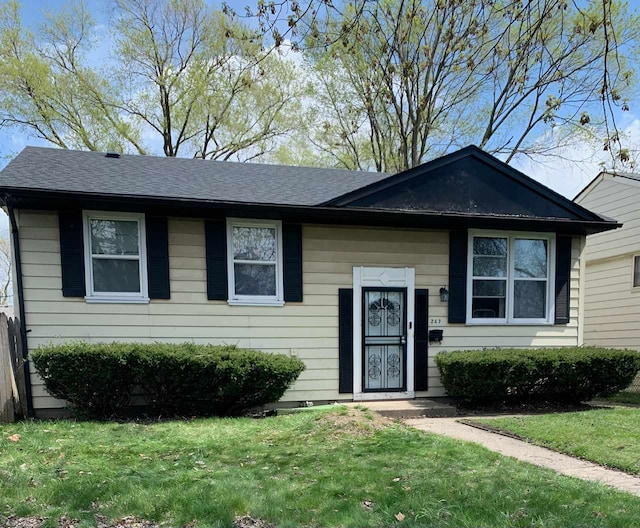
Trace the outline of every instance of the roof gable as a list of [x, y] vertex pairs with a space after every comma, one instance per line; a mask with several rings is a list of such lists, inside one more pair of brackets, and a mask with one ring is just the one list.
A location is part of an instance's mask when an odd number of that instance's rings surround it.
[[586, 197], [596, 191], [600, 184], [606, 181], [614, 181], [621, 184], [637, 188], [640, 187], [640, 174], [608, 170], [601, 172], [595, 177], [574, 197], [574, 201], [579, 204], [583, 202]]
[[346, 194], [330, 201], [325, 205], [365, 207], [388, 209], [450, 213], [568, 219], [573, 220], [593, 220], [599, 217], [474, 146], [470, 146], [456, 152]]

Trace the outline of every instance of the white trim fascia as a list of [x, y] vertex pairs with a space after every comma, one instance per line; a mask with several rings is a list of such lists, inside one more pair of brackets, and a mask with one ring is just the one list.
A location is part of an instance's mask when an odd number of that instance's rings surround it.
[[573, 201], [579, 205], [581, 205], [581, 203], [593, 190], [596, 186], [606, 178], [610, 174], [605, 171], [602, 171], [594, 177], [591, 181], [574, 196]]
[[631, 178], [622, 174], [618, 174], [614, 171], [609, 170], [609, 171], [606, 170], [601, 172], [588, 183], [572, 200], [581, 206], [585, 198], [595, 191], [599, 184], [607, 180], [633, 187], [640, 187], [640, 181], [634, 178]]
[[[280, 220], [253, 219], [241, 218], [230, 218], [226, 218], [227, 259], [228, 297], [227, 301], [229, 305], [260, 306], [284, 306], [283, 254], [282, 223]], [[233, 250], [233, 226], [252, 227], [266, 227], [275, 228], [276, 231], [277, 259], [275, 263], [276, 279], [276, 296], [257, 296], [235, 295], [235, 284]], [[272, 263], [264, 263], [264, 265], [275, 265]], [[260, 265], [262, 263], [258, 262], [256, 264]]]

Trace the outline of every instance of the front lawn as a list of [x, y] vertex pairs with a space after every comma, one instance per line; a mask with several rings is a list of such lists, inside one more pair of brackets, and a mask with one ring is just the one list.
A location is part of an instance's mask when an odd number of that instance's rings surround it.
[[479, 446], [421, 432], [406, 426], [389, 422], [365, 411], [343, 409], [331, 412], [307, 412], [270, 419], [212, 419], [151, 424], [77, 423], [64, 421], [26, 423], [0, 426], [0, 516], [44, 516], [53, 527], [61, 515], [82, 520], [81, 526], [95, 526], [96, 513], [114, 520], [128, 515], [163, 522], [168, 526], [230, 526], [235, 516], [248, 514], [283, 527], [388, 527], [392, 526], [469, 527], [587, 527], [640, 526], [640, 499], [597, 484], [572, 479], [492, 453]]
[[617, 409], [601, 409], [578, 412], [551, 414], [511, 418], [484, 419], [479, 421], [488, 425], [517, 434], [539, 445], [601, 464], [640, 475], [640, 409], [615, 408]]

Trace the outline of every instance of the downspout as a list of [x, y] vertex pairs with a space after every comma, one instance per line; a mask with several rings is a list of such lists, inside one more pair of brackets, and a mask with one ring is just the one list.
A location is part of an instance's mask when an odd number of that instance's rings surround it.
[[18, 314], [20, 326], [20, 337], [22, 349], [24, 375], [25, 377], [25, 389], [27, 401], [27, 417], [33, 417], [34, 413], [32, 396], [32, 392], [28, 354], [28, 347], [23, 289], [23, 282], [21, 262], [20, 240], [18, 226], [16, 221], [14, 208], [12, 204], [14, 199], [9, 195], [5, 195], [4, 200], [9, 218], [11, 229], [16, 282], [14, 287], [17, 291], [18, 305]]

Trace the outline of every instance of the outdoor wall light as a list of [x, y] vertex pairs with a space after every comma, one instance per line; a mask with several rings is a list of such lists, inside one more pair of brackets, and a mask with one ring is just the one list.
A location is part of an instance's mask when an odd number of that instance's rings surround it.
[[449, 300], [449, 292], [446, 287], [443, 287], [439, 290], [441, 302], [448, 302]]

